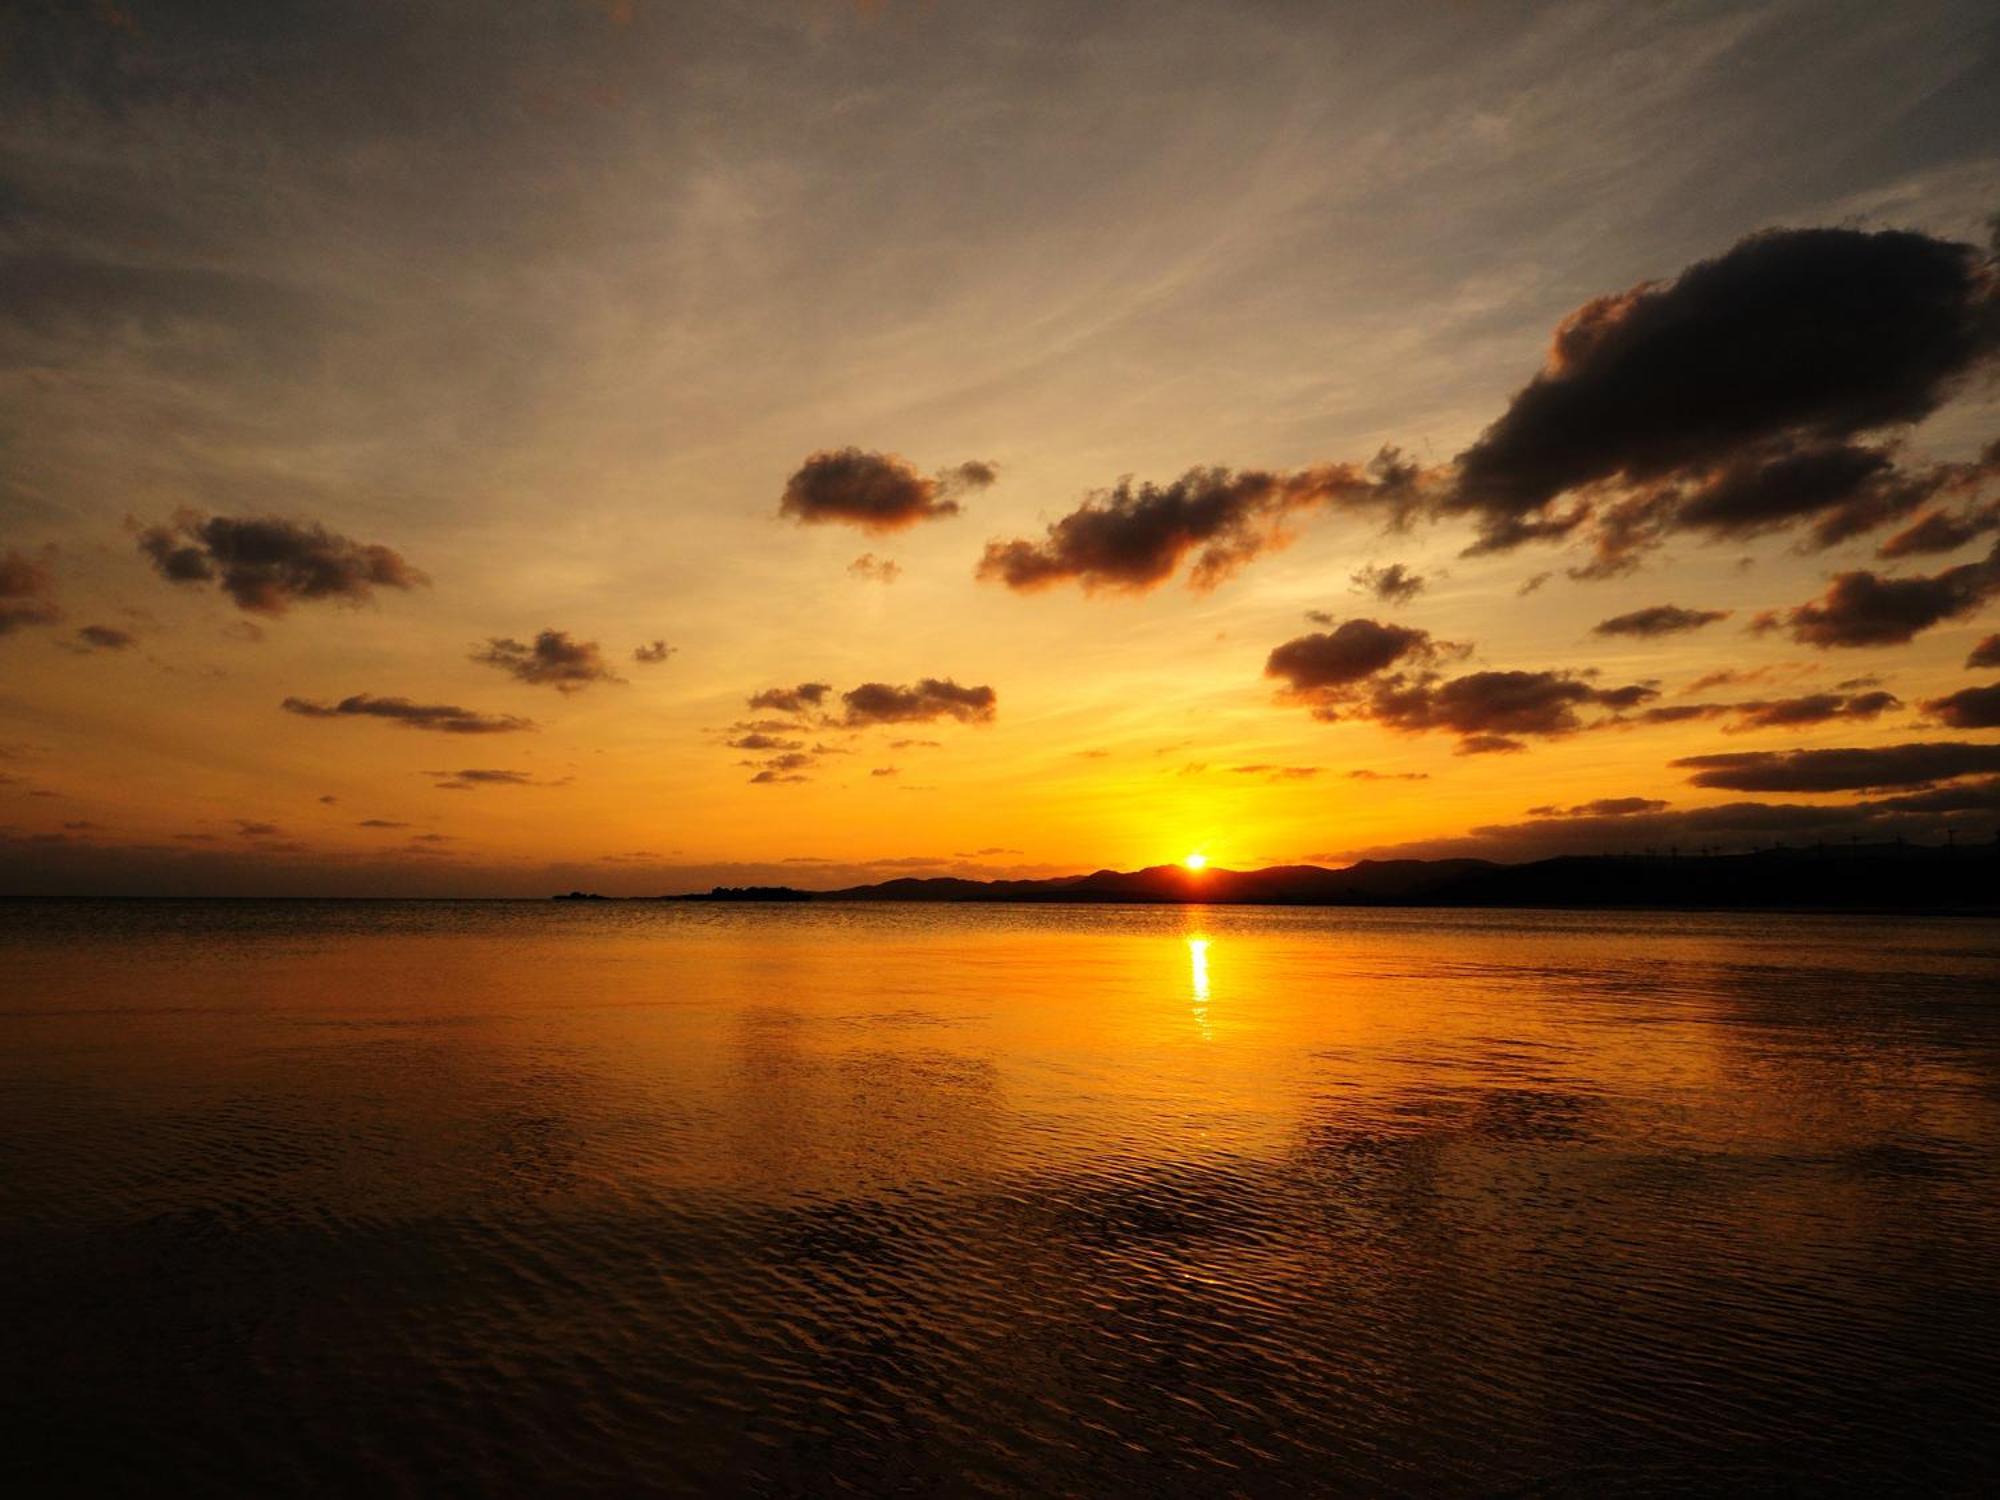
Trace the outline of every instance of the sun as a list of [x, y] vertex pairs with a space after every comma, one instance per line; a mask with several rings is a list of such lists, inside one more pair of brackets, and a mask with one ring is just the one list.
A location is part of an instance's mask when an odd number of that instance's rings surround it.
[[1190, 871], [1198, 872], [1204, 869], [1208, 863], [1208, 856], [1201, 852], [1194, 852], [1185, 856], [1182, 863]]

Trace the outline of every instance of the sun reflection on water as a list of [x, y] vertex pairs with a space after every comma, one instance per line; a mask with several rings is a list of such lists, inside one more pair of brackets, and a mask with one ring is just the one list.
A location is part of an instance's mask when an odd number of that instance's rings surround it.
[[1195, 1020], [1204, 1041], [1212, 1039], [1212, 1030], [1209, 1023], [1208, 1009], [1211, 992], [1209, 957], [1210, 939], [1204, 936], [1190, 936], [1185, 939], [1189, 953], [1191, 974], [1192, 1009]]

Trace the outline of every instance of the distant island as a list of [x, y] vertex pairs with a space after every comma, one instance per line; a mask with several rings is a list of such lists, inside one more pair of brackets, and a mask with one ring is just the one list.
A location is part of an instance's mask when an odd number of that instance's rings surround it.
[[1245, 871], [1172, 865], [1033, 880], [976, 880], [953, 877], [905, 878], [834, 890], [811, 891], [788, 887], [726, 887], [653, 899], [694, 902], [1185, 903], [1306, 906], [1388, 906], [2000, 912], [2000, 843], [1971, 846], [1866, 845], [1779, 847], [1738, 854], [1564, 856], [1515, 865], [1474, 859], [1363, 861], [1341, 869], [1295, 864]]

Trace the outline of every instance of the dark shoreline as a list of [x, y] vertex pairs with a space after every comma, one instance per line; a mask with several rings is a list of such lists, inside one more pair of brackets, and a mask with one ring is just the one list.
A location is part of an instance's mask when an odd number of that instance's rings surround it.
[[[1776, 849], [1734, 854], [1571, 855], [1509, 866], [1479, 860], [1365, 861], [1339, 870], [1302, 864], [1247, 871], [1189, 869], [1176, 865], [1032, 881], [907, 878], [819, 893], [786, 887], [725, 887], [656, 899], [697, 902], [929, 902], [944, 903], [1210, 905], [1673, 911], [1812, 911], [1976, 915], [2000, 912], [2000, 845], [1930, 847], [1889, 845]], [[590, 899], [580, 892], [563, 899]]]

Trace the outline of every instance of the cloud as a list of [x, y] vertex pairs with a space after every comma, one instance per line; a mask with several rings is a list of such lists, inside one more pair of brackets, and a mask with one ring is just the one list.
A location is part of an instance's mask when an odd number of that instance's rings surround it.
[[642, 664], [656, 664], [665, 662], [678, 649], [668, 645], [664, 640], [657, 639], [639, 646], [632, 653], [633, 661]]
[[62, 619], [62, 613], [53, 600], [54, 577], [47, 563], [15, 550], [0, 555], [0, 637], [27, 626], [54, 624]]
[[[740, 723], [731, 727], [730, 748], [766, 754], [770, 758], [740, 762], [755, 769], [752, 784], [800, 781], [824, 756], [851, 754], [850, 748], [815, 742], [808, 750], [802, 740], [788, 737], [808, 728], [856, 731], [879, 725], [933, 722], [946, 719], [975, 724], [992, 722], [997, 710], [997, 694], [989, 685], [962, 686], [952, 679], [923, 678], [911, 687], [869, 681], [839, 695], [837, 712], [829, 684], [815, 682], [763, 690], [748, 699], [751, 707], [794, 715], [788, 719]], [[938, 748], [935, 740], [899, 739], [891, 742], [891, 749]], [[872, 771], [876, 777], [894, 774], [893, 767]]]
[[996, 714], [997, 696], [993, 688], [984, 685], [964, 687], [949, 679], [924, 678], [911, 688], [876, 682], [867, 683], [840, 695], [846, 711], [840, 722], [847, 728], [878, 724], [928, 722], [946, 718], [972, 723], [990, 722]]
[[1633, 796], [1617, 798], [1602, 798], [1564, 808], [1545, 806], [1531, 808], [1527, 810], [1531, 817], [1558, 818], [1601, 817], [1623, 817], [1658, 811], [1668, 806], [1665, 800]]
[[1399, 562], [1385, 567], [1371, 564], [1351, 575], [1351, 582], [1359, 590], [1386, 604], [1402, 604], [1410, 602], [1427, 587], [1427, 580]]
[[1331, 632], [1302, 635], [1275, 648], [1266, 660], [1265, 676], [1284, 680], [1288, 699], [1310, 703], [1325, 702], [1330, 691], [1340, 696], [1353, 684], [1401, 664], [1428, 665], [1453, 656], [1463, 656], [1468, 648], [1454, 643], [1437, 641], [1424, 629], [1385, 624], [1366, 618], [1349, 619]]
[[1751, 669], [1724, 668], [1709, 672], [1693, 680], [1680, 691], [1685, 694], [1707, 691], [1716, 687], [1749, 685], [1779, 679], [1787, 679], [1812, 675], [1816, 669], [1806, 664], [1771, 664]]
[[900, 774], [899, 768], [892, 765], [882, 767], [872, 768], [870, 772], [871, 777], [878, 778], [892, 777]]
[[417, 704], [406, 698], [355, 694], [330, 705], [296, 697], [286, 697], [280, 705], [285, 711], [309, 718], [366, 717], [385, 719], [408, 728], [455, 734], [483, 734], [528, 731], [537, 727], [532, 720], [511, 715], [491, 715], [448, 704]]
[[137, 637], [131, 632], [115, 627], [100, 625], [88, 625], [78, 629], [73, 649], [84, 652], [95, 651], [121, 651], [133, 647], [137, 642]]
[[1967, 669], [2000, 667], [2000, 632], [1986, 637], [1976, 644], [1966, 659], [1965, 665]]
[[789, 479], [779, 505], [780, 513], [803, 524], [842, 523], [880, 534], [960, 513], [959, 495], [990, 486], [998, 476], [995, 466], [974, 460], [926, 477], [900, 456], [850, 447], [813, 453]]
[[557, 785], [561, 783], [538, 781], [530, 773], [505, 769], [473, 768], [453, 771], [433, 771], [425, 773], [434, 778], [434, 784], [438, 789], [461, 790], [474, 790], [486, 787], [521, 787]]
[[[1480, 671], [1446, 679], [1432, 666], [1469, 648], [1435, 640], [1425, 631], [1357, 618], [1329, 633], [1299, 637], [1272, 651], [1264, 675], [1282, 680], [1284, 700], [1305, 705], [1322, 721], [1366, 720], [1406, 734], [1441, 730], [1461, 736], [1460, 753], [1504, 753], [1523, 749], [1518, 736], [1560, 737], [1595, 725], [1579, 716], [1587, 708], [1622, 714], [1658, 696], [1649, 683], [1604, 689], [1584, 675], [1565, 671]], [[1608, 716], [1595, 723], [1617, 722]]]
[[2000, 545], [1984, 560], [1954, 567], [1930, 576], [1885, 577], [1867, 569], [1838, 573], [1820, 598], [1788, 610], [1759, 617], [1753, 628], [1785, 628], [1794, 640], [1823, 649], [1902, 644], [1935, 625], [1973, 613], [2000, 590], [2000, 549]]
[[1349, 779], [1368, 781], [1382, 781], [1387, 780], [1414, 781], [1429, 780], [1429, 773], [1419, 772], [1381, 772], [1367, 768], [1350, 769], [1346, 774]]
[[1686, 609], [1668, 603], [1643, 608], [1603, 620], [1593, 627], [1593, 633], [1602, 636], [1628, 636], [1649, 638], [1694, 631], [1706, 625], [1728, 617], [1731, 611]]
[[752, 710], [760, 709], [789, 714], [805, 713], [818, 708], [831, 689], [829, 684], [809, 681], [790, 689], [776, 688], [766, 689], [752, 695], [747, 701]]
[[751, 785], [763, 785], [804, 782], [811, 779], [802, 773], [815, 762], [810, 755], [803, 753], [776, 755], [749, 779]]
[[2000, 682], [1981, 687], [1968, 688], [1944, 697], [1925, 701], [1921, 706], [1926, 713], [1948, 726], [1963, 730], [1973, 729], [2000, 728]]
[[1041, 540], [989, 541], [976, 574], [1022, 592], [1074, 581], [1088, 591], [1103, 589], [1142, 592], [1166, 582], [1192, 556], [1187, 582], [1197, 590], [1214, 587], [1261, 553], [1291, 540], [1284, 523], [1296, 513], [1337, 505], [1371, 510], [1387, 521], [1409, 516], [1422, 486], [1420, 472], [1393, 449], [1385, 449], [1366, 467], [1336, 462], [1288, 473], [1220, 468], [1193, 469], [1167, 485], [1121, 481], [1050, 525]]
[[888, 747], [893, 750], [942, 748], [942, 742], [928, 739], [906, 739], [891, 740]]
[[376, 818], [371, 818], [358, 821], [355, 826], [361, 828], [381, 830], [394, 830], [407, 828], [411, 825], [406, 822]]
[[1982, 773], [2000, 772], [2000, 744], [1984, 745], [1962, 742], [1930, 742], [1881, 747], [1738, 752], [1696, 756], [1671, 761], [1673, 767], [1694, 771], [1689, 781], [1699, 786], [1751, 792], [1816, 793], [1893, 788], [1921, 788]]
[[[1994, 273], [1979, 248], [1909, 232], [1806, 229], [1762, 232], [1662, 283], [1650, 282], [1584, 304], [1557, 329], [1548, 362], [1457, 462], [1457, 476], [1440, 508], [1476, 518], [1489, 551], [1576, 527], [1597, 491], [1612, 485], [1652, 495], [1658, 507], [1645, 526], [1737, 534], [1863, 506], [1819, 538], [1866, 527], [1908, 508], [1884, 450], [1850, 445], [1848, 438], [1914, 423], [1935, 412], [1994, 351], [2000, 336]], [[1553, 509], [1560, 498], [1582, 496], [1566, 513]]]
[[1654, 805], [1651, 810], [1591, 812], [1577, 808], [1532, 810], [1527, 821], [1474, 827], [1465, 835], [1350, 850], [1321, 858], [1481, 858], [1519, 862], [1560, 856], [1683, 850], [1705, 852], [1766, 847], [1777, 841], [1822, 842], [1902, 838], [1941, 843], [1949, 832], [1978, 836], [1989, 834], [1994, 816], [2000, 813], [2000, 778], [1885, 798], [1842, 803], [1775, 804], [1748, 800], [1682, 810], [1665, 807], [1652, 798], [1600, 799], [1610, 806], [1629, 802]]
[[1478, 671], [1452, 679], [1380, 683], [1359, 715], [1406, 733], [1440, 729], [1463, 735], [1564, 735], [1586, 727], [1577, 712], [1584, 708], [1630, 709], [1657, 695], [1657, 690], [1642, 683], [1607, 689], [1568, 671]]
[[472, 655], [470, 660], [499, 668], [524, 683], [552, 686], [567, 696], [597, 682], [623, 682], [606, 664], [598, 643], [574, 641], [565, 631], [542, 629], [531, 645], [509, 638], [490, 638], [486, 647]]
[[386, 545], [358, 543], [314, 523], [274, 518], [209, 517], [183, 510], [168, 524], [143, 528], [138, 531], [138, 547], [162, 577], [177, 583], [217, 582], [242, 611], [277, 616], [299, 601], [328, 600], [356, 605], [372, 598], [376, 587], [409, 590], [430, 580]]
[[1231, 774], [1260, 776], [1273, 782], [1308, 779], [1321, 774], [1322, 768], [1314, 766], [1293, 766], [1259, 763], [1234, 766], [1229, 768]]
[[1872, 720], [1887, 711], [1901, 707], [1901, 701], [1893, 694], [1883, 689], [1857, 694], [1819, 693], [1777, 700], [1747, 702], [1722, 706], [1722, 711], [1735, 717], [1738, 722], [1725, 727], [1731, 732], [1768, 728], [1801, 728], [1839, 720]]
[[1926, 513], [1906, 529], [1889, 538], [1878, 548], [1877, 555], [1885, 560], [1925, 554], [1943, 554], [1955, 551], [1987, 534], [2000, 530], [2000, 501], [1955, 512], [1936, 510]]
[[858, 578], [887, 585], [892, 583], [901, 575], [902, 569], [900, 564], [890, 558], [879, 558], [871, 552], [863, 554], [852, 561], [848, 566], [849, 574]]

